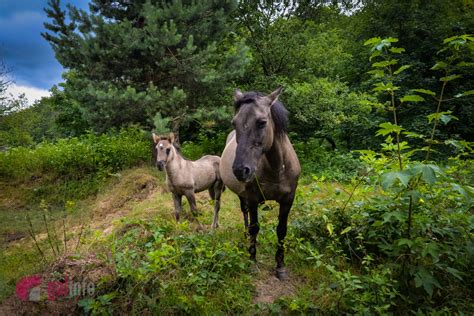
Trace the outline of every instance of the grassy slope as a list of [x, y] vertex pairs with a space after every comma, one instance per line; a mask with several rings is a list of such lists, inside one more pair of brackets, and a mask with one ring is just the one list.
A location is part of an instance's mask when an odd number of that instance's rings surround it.
[[[298, 196], [291, 214], [288, 241], [287, 262], [291, 277], [289, 282], [280, 282], [273, 275], [274, 257], [276, 237], [275, 230], [278, 211], [274, 203], [272, 208], [259, 214], [261, 226], [258, 249], [258, 267], [248, 263], [246, 252], [247, 242], [244, 238], [243, 222], [237, 197], [227, 189], [223, 195], [219, 229], [213, 232], [210, 227], [212, 220], [212, 206], [206, 192], [198, 195], [198, 206], [203, 212], [198, 218], [200, 223], [185, 221], [176, 225], [172, 213], [172, 200], [170, 194], [164, 190], [163, 175], [150, 168], [136, 168], [123, 172], [119, 180], [114, 180], [94, 199], [90, 199], [78, 204], [75, 215], [71, 215], [67, 225], [69, 244], [75, 244], [79, 230], [79, 212], [88, 223], [84, 229], [80, 251], [84, 257], [89, 253], [96, 253], [113, 268], [117, 271], [119, 281], [103, 288], [101, 293], [113, 293], [114, 309], [141, 312], [145, 310], [165, 311], [173, 313], [186, 312], [209, 312], [213, 311], [253, 313], [258, 310], [277, 313], [283, 305], [296, 310], [303, 304], [315, 304], [321, 307], [334, 301], [333, 297], [315, 295], [320, 283], [329, 281], [326, 271], [308, 264], [298, 250], [298, 242], [293, 236], [291, 221], [301, 216], [298, 199], [322, 199], [339, 196], [326, 202], [330, 203], [342, 203], [347, 198], [347, 194], [328, 183], [319, 188], [319, 194], [309, 197], [305, 194], [314, 184], [300, 184]], [[9, 244], [0, 255], [0, 283], [3, 290], [0, 297], [5, 297], [13, 292], [15, 282], [22, 276], [42, 270], [45, 266], [41, 261], [29, 237]], [[148, 253], [162, 249], [163, 243], [168, 243], [176, 254], [183, 257], [189, 255], [189, 261], [157, 268], [156, 261], [152, 272], [146, 271], [138, 275], [133, 273], [144, 267], [139, 262], [152, 262]], [[150, 293], [137, 294], [130, 290], [137, 287], [151, 288]], [[47, 250], [48, 245], [44, 233], [39, 235], [40, 246]], [[166, 231], [159, 241], [149, 242], [160, 229]], [[107, 302], [95, 308], [99, 310], [113, 307]], [[153, 278], [160, 279], [158, 289], [149, 281]], [[199, 244], [190, 253], [186, 247], [191, 244]], [[128, 268], [126, 260], [134, 258]], [[186, 201], [183, 209], [189, 213]], [[56, 256], [46, 251], [50, 259]], [[14, 230], [14, 224], [7, 229]]]

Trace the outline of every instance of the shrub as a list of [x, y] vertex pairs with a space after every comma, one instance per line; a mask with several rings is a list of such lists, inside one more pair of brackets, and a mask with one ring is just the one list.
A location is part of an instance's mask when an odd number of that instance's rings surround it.
[[117, 134], [109, 134], [97, 135], [90, 133], [83, 136], [66, 139], [61, 139], [54, 143], [44, 142], [33, 148], [21, 147], [16, 147], [0, 153], [0, 179], [6, 181], [25, 181], [35, 178], [47, 177], [51, 179], [59, 179], [64, 180], [85, 178], [89, 175], [94, 174], [105, 176], [109, 174], [134, 165], [148, 159], [150, 155], [150, 144], [143, 132], [137, 129], [121, 129]]
[[312, 138], [305, 142], [295, 142], [294, 147], [296, 151], [302, 167], [302, 175], [315, 175], [319, 177], [323, 176], [327, 179], [333, 180], [346, 181], [354, 177], [361, 165], [360, 161], [353, 157], [351, 153], [343, 152], [328, 149], [321, 145], [321, 141], [317, 139]]

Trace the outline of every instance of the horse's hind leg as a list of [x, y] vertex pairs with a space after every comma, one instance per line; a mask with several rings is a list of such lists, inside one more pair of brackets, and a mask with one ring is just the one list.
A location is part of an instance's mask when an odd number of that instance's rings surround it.
[[174, 206], [175, 216], [176, 221], [179, 222], [180, 214], [182, 210], [182, 195], [180, 195], [176, 193], [172, 193], [173, 197]]
[[215, 203], [214, 208], [214, 216], [212, 226], [213, 230], [214, 229], [218, 227], [218, 216], [220, 209], [220, 202], [221, 196], [223, 189], [223, 185], [224, 185], [222, 181], [216, 181], [213, 186], [209, 189], [210, 194]]

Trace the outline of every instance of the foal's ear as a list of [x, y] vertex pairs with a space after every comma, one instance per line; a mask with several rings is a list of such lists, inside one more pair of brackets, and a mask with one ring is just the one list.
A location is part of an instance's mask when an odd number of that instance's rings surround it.
[[277, 101], [279, 96], [283, 90], [283, 88], [284, 87], [280, 86], [278, 88], [267, 96], [271, 101], [270, 106], [271, 106]]
[[175, 140], [175, 136], [174, 133], [171, 132], [169, 135], [169, 141], [172, 145], [173, 144]]
[[154, 143], [156, 144], [160, 141], [160, 137], [158, 136], [154, 133], [152, 134]]
[[240, 89], [236, 89], [234, 93], [234, 98], [233, 96], [234, 102], [236, 102], [241, 99], [242, 99], [244, 95]]

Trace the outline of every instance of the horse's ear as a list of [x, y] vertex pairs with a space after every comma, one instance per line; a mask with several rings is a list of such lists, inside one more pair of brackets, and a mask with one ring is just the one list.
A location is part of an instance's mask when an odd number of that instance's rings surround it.
[[154, 133], [152, 134], [154, 143], [156, 144], [160, 141], [160, 137], [158, 136]]
[[240, 89], [236, 89], [234, 93], [234, 102], [236, 102], [241, 99], [242, 99], [244, 95]]
[[169, 135], [169, 141], [172, 145], [173, 144], [175, 140], [175, 136], [174, 133], [171, 132]]
[[268, 97], [271, 101], [270, 106], [271, 106], [277, 101], [279, 96], [283, 90], [283, 87], [281, 86], [279, 86], [276, 90], [269, 94]]

